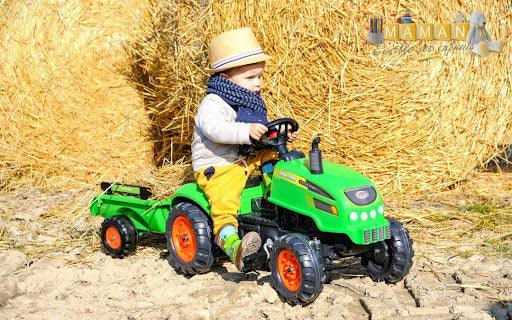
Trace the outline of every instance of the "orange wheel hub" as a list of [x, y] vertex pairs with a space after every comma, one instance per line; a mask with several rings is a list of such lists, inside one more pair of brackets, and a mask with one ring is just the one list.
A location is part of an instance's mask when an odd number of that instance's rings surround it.
[[300, 288], [301, 284], [301, 273], [299, 261], [293, 252], [287, 249], [284, 249], [279, 253], [277, 261], [279, 275], [283, 284], [289, 291], [294, 292]]
[[106, 231], [105, 238], [108, 246], [113, 249], [116, 250], [120, 249], [122, 244], [121, 237], [120, 233], [117, 227], [113, 226], [109, 226]]
[[174, 221], [172, 227], [172, 241], [176, 252], [179, 257], [183, 262], [188, 263], [194, 259], [196, 255], [197, 247], [194, 230], [190, 221], [186, 217], [182, 216], [178, 216]]

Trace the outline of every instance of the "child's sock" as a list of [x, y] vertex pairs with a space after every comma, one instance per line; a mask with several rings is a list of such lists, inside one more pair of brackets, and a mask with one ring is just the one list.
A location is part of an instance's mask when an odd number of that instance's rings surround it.
[[217, 239], [217, 245], [228, 255], [230, 259], [234, 262], [236, 258], [236, 253], [241, 242], [237, 230], [234, 226], [230, 225], [225, 225], [219, 232]]

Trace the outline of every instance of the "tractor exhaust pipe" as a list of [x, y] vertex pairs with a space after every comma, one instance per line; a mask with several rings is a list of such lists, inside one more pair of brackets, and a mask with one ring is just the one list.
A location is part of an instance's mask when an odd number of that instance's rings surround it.
[[312, 174], [322, 174], [323, 172], [322, 159], [322, 155], [320, 150], [318, 146], [320, 142], [320, 136], [319, 138], [318, 136], [313, 139], [312, 144], [312, 148], [309, 153], [310, 161], [310, 170]]

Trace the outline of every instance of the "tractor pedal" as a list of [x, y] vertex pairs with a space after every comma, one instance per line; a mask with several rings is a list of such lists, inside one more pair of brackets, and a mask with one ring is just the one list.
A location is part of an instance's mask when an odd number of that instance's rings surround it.
[[261, 250], [257, 252], [244, 258], [243, 259], [243, 267], [242, 272], [247, 273], [253, 271], [260, 270], [265, 266], [267, 258], [267, 256], [265, 252]]
[[277, 228], [279, 227], [278, 223], [272, 220], [262, 217], [261, 214], [257, 213], [252, 213], [248, 214], [238, 215], [238, 221], [241, 225], [241, 223], [245, 224], [254, 225], [264, 226]]

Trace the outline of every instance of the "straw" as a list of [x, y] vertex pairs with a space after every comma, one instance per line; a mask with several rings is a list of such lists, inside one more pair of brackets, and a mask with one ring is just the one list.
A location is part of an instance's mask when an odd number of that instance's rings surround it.
[[68, 1], [49, 4], [45, 1], [11, 1], [0, 4], [0, 40], [0, 189], [7, 190], [23, 186], [43, 186], [50, 189], [79, 188], [90, 188], [103, 180], [138, 180], [137, 176], [153, 168], [151, 143], [144, 138], [149, 121], [142, 106], [142, 100], [119, 71], [119, 65], [127, 65], [124, 47], [134, 35], [127, 31], [127, 25], [136, 25], [138, 12], [147, 9], [147, 3], [132, 1], [113, 4], [83, 4], [79, 1]]

